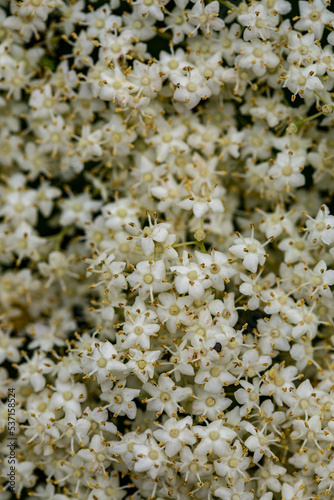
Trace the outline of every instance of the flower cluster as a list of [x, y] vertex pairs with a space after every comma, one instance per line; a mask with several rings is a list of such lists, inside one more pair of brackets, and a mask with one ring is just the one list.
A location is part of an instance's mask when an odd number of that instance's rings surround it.
[[202, 0], [73, 0], [0, 0], [0, 266], [0, 493], [4, 500], [13, 498], [8, 477], [7, 387], [12, 387], [16, 395], [16, 498], [99, 500], [187, 500], [304, 500], [334, 497], [334, 300], [334, 220], [333, 209], [334, 173], [334, 14], [327, 0], [206, 1]]

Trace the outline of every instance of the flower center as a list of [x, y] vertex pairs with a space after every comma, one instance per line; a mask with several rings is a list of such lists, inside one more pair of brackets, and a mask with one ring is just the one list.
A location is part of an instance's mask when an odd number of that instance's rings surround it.
[[186, 89], [190, 92], [191, 92], [191, 93], [196, 91], [197, 87], [195, 83], [194, 82], [190, 82], [186, 85]]
[[292, 173], [292, 168], [289, 166], [285, 166], [282, 170], [283, 175], [286, 176], [290, 176]]
[[326, 224], [323, 222], [318, 222], [315, 226], [317, 230], [318, 231], [320, 232], [325, 230], [326, 228]]
[[199, 468], [198, 464], [194, 462], [192, 462], [189, 467], [190, 472], [194, 473], [198, 472]]
[[279, 376], [275, 378], [274, 381], [274, 382], [277, 387], [281, 387], [284, 383], [284, 379], [281, 377]]
[[254, 402], [255, 401], [257, 401], [259, 396], [258, 395], [257, 393], [253, 392], [251, 392], [249, 396], [249, 399]]
[[137, 20], [134, 21], [133, 24], [134, 29], [138, 29], [137, 30], [142, 28], [143, 26], [143, 25], [142, 21], [137, 19]]
[[179, 435], [179, 430], [175, 428], [173, 429], [171, 429], [169, 433], [169, 435], [173, 438], [177, 438]]
[[119, 53], [121, 49], [121, 47], [118, 43], [114, 43], [111, 47], [112, 52], [115, 53]]
[[298, 241], [297, 243], [296, 241], [295, 247], [299, 250], [304, 250], [305, 248], [305, 242], [303, 241]]
[[212, 264], [210, 267], [211, 272], [212, 274], [216, 274], [219, 273], [220, 269], [220, 267], [216, 264]]
[[105, 459], [105, 455], [102, 453], [98, 453], [96, 456], [98, 462], [103, 462]]
[[235, 458], [230, 458], [228, 462], [228, 466], [231, 468], [237, 468], [239, 464], [239, 461]]
[[303, 86], [305, 85], [307, 80], [306, 79], [304, 76], [301, 76], [297, 78], [297, 81], [298, 85]]
[[160, 399], [162, 402], [166, 402], [170, 400], [170, 395], [168, 393], [165, 392], [161, 393], [160, 398]]
[[213, 76], [213, 72], [210, 68], [206, 68], [204, 71], [204, 77], [207, 78], [211, 78]]
[[154, 278], [152, 274], [146, 274], [144, 277], [144, 282], [147, 284], [151, 284], [154, 280]]
[[179, 64], [177, 60], [171, 60], [170, 62], [169, 60], [168, 67], [172, 70], [174, 70], [178, 68]]
[[121, 134], [117, 133], [113, 133], [115, 134], [112, 134], [111, 139], [112, 141], [117, 143], [120, 142], [122, 137], [121, 138]]
[[263, 56], [263, 50], [260, 48], [256, 48], [253, 52], [254, 56], [257, 58], [259, 58]]
[[194, 270], [190, 271], [187, 275], [188, 279], [194, 281], [192, 280], [196, 280], [198, 276], [198, 274], [196, 270]]
[[316, 463], [319, 461], [319, 457], [317, 453], [312, 453], [310, 456], [309, 460], [311, 461], [309, 462]]
[[220, 437], [220, 435], [218, 431], [211, 431], [209, 435], [210, 439], [213, 441], [215, 441], [219, 439]]
[[172, 305], [169, 309], [170, 314], [173, 315], [177, 315], [180, 311], [179, 307], [176, 305]]
[[210, 375], [215, 378], [219, 376], [220, 375], [220, 371], [218, 367], [213, 367], [210, 371]]
[[127, 214], [127, 210], [124, 208], [120, 208], [122, 209], [118, 209], [116, 214], [121, 218], [125, 218]]
[[206, 399], [206, 405], [209, 407], [211, 407], [215, 405], [216, 401], [214, 398], [210, 397]]
[[273, 329], [271, 332], [271, 336], [275, 338], [278, 338], [280, 335], [280, 333], [278, 329]]
[[223, 40], [222, 44], [223, 48], [227, 48], [226, 49], [231, 47], [232, 43], [230, 39], [226, 39], [224, 40]]
[[114, 80], [112, 85], [115, 90], [117, 90], [121, 89], [123, 85], [121, 81], [119, 80]]
[[309, 408], [309, 403], [306, 399], [302, 399], [302, 401], [301, 399], [299, 405], [301, 409], [305, 409]]
[[256, 253], [257, 251], [257, 245], [256, 243], [252, 243], [248, 246], [248, 250], [253, 253]]
[[95, 27], [98, 29], [100, 29], [104, 27], [104, 21], [101, 19], [97, 19], [95, 22]]
[[141, 79], [141, 81], [142, 85], [147, 86], [149, 85], [151, 81], [149, 77], [145, 76]]
[[134, 329], [134, 333], [137, 335], [141, 335], [143, 332], [143, 328], [141, 326], [137, 325]]
[[123, 402], [123, 398], [120, 394], [116, 394], [113, 399], [114, 403], [118, 405], [122, 403]]
[[73, 393], [70, 391], [66, 391], [63, 395], [64, 400], [66, 401], [70, 401], [73, 397]]
[[184, 18], [182, 16], [178, 15], [179, 16], [175, 16], [174, 19], [174, 23], [177, 25], [182, 25], [184, 22]]
[[56, 143], [60, 141], [60, 137], [58, 133], [52, 133], [50, 137], [51, 142], [52, 142]]
[[172, 140], [172, 135], [168, 133], [164, 134], [162, 138], [163, 140], [163, 142], [168, 143], [170, 143]]
[[99, 367], [100, 368], [104, 368], [107, 364], [107, 360], [104, 358], [100, 358], [97, 362], [97, 364]]
[[159, 454], [157, 450], [152, 450], [148, 453], [148, 457], [152, 460], [157, 460], [159, 456]]
[[143, 370], [146, 366], [146, 362], [144, 360], [140, 360], [137, 364], [138, 364], [139, 369]]

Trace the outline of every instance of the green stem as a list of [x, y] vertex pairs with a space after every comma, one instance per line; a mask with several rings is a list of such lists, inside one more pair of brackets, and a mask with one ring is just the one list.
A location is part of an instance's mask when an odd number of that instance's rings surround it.
[[246, 296], [242, 294], [235, 300], [234, 304], [235, 303], [236, 304]]
[[220, 3], [225, 6], [232, 10], [237, 9], [237, 6], [235, 6], [229, 2], [225, 0], [218, 0], [219, 2]]
[[298, 131], [299, 131], [304, 124], [313, 120], [314, 119], [324, 115], [324, 113], [325, 112], [321, 111], [317, 113], [316, 113], [313, 115], [301, 120], [294, 122], [294, 125], [297, 127]]
[[314, 92], [323, 103], [328, 105], [329, 103], [316, 91], [314, 91]]
[[205, 247], [205, 246], [203, 241], [199, 241], [201, 242], [197, 242], [198, 245], [200, 249], [203, 253], [207, 253]]
[[195, 245], [193, 244], [197, 245], [199, 243], [196, 241], [192, 241], [188, 242], [180, 243], [172, 245], [172, 248], [175, 248], [188, 245]]
[[58, 252], [59, 251], [63, 240], [70, 226], [65, 226], [60, 232], [55, 235], [46, 236], [46, 239], [51, 241], [54, 240], [56, 241], [55, 248]]
[[323, 115], [324, 114], [323, 111], [321, 111], [309, 117], [304, 119], [303, 122], [305, 123], [311, 121], [316, 118], [318, 118], [318, 117]]

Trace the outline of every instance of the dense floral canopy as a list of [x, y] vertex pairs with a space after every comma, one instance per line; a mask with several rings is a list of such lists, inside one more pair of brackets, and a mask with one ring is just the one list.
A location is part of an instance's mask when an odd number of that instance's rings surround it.
[[[169, 500], [283, 500], [334, 499], [334, 304], [332, 290], [334, 283], [334, 130], [334, 14], [327, 0], [289, 1], [118, 0], [0, 0], [0, 398], [0, 498], [59, 500]], [[16, 437], [15, 486], [9, 480], [11, 453], [8, 440]]]

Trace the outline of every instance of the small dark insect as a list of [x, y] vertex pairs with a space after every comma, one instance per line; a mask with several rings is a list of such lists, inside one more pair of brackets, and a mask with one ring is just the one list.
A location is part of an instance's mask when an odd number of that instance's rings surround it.
[[218, 352], [220, 352], [222, 350], [222, 346], [221, 344], [217, 342], [214, 346], [213, 349], [217, 351]]

